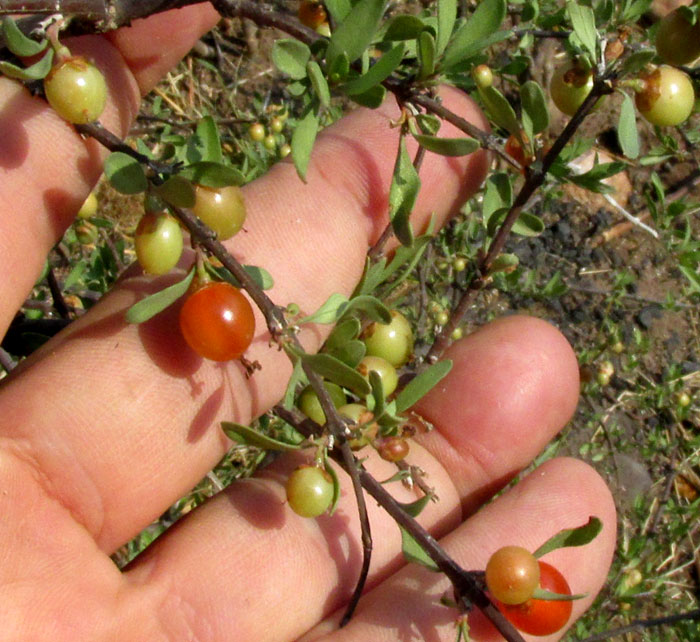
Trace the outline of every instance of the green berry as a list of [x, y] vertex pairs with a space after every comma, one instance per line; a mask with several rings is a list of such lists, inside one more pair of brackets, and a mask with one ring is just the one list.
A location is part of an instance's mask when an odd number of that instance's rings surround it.
[[[326, 417], [316, 393], [309, 384], [301, 393], [298, 400], [298, 407], [305, 415], [320, 425], [326, 424]], [[331, 382], [324, 382], [324, 386], [328, 392], [335, 407], [345, 406], [347, 400], [345, 394], [340, 386]]]
[[380, 357], [370, 355], [363, 358], [357, 368], [361, 375], [369, 380], [369, 371], [375, 371], [381, 379], [384, 395], [389, 396], [396, 390], [398, 383], [398, 375], [393, 365], [386, 360]]
[[593, 88], [594, 80], [592, 70], [581, 67], [573, 61], [569, 61], [556, 69], [550, 83], [550, 94], [557, 108], [565, 114], [573, 116]]
[[262, 142], [266, 135], [265, 128], [261, 123], [257, 122], [251, 125], [249, 129], [249, 134], [252, 140], [256, 142]]
[[655, 43], [658, 55], [666, 62], [672, 65], [687, 65], [697, 59], [700, 55], [700, 21], [693, 25], [685, 19], [683, 12], [677, 9], [668, 14], [660, 21], [656, 32]]
[[147, 212], [141, 219], [137, 227], [134, 239], [136, 256], [144, 272], [157, 275], [165, 274], [177, 265], [183, 250], [183, 240], [182, 231], [177, 220], [166, 213]]
[[293, 511], [303, 517], [315, 518], [321, 515], [328, 510], [332, 502], [334, 493], [334, 485], [331, 476], [324, 470], [318, 467], [306, 465], [299, 467], [292, 472], [286, 483], [286, 494], [288, 502]]
[[662, 65], [640, 78], [644, 84], [644, 89], [636, 95], [636, 106], [643, 117], [652, 124], [658, 126], [673, 126], [678, 125], [685, 121], [693, 111], [695, 102], [695, 95], [692, 81], [686, 73], [676, 68], [665, 65]]
[[228, 186], [220, 188], [211, 188], [196, 184], [195, 189], [196, 200], [193, 209], [194, 214], [215, 232], [219, 240], [226, 240], [234, 236], [242, 227], [246, 218], [246, 209], [242, 189], [237, 186]]
[[104, 76], [97, 67], [81, 56], [75, 56], [64, 60], [53, 67], [44, 80], [44, 90], [47, 100], [53, 109], [63, 118], [72, 124], [86, 124], [97, 120], [105, 108], [107, 96], [107, 87]]
[[366, 348], [366, 355], [381, 357], [397, 368], [406, 363], [411, 356], [414, 344], [414, 338], [412, 329], [408, 321], [400, 312], [393, 310], [391, 314], [391, 320], [389, 324], [374, 322], [367, 327], [363, 334], [363, 338]]

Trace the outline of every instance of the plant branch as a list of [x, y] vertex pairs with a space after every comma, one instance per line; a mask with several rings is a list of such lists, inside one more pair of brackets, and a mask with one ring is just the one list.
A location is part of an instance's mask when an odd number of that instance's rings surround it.
[[590, 636], [579, 641], [581, 642], [601, 642], [610, 638], [625, 635], [637, 631], [641, 631], [652, 627], [666, 625], [688, 620], [700, 620], [700, 609], [696, 609], [688, 612], [661, 617], [642, 620], [636, 620], [627, 625], [612, 629], [609, 629], [601, 633]]

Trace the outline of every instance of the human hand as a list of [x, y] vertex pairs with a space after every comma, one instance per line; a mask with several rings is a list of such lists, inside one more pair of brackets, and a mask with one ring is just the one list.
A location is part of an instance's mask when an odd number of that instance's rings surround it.
[[[331, 634], [357, 579], [361, 551], [354, 497], [342, 474], [343, 496], [336, 514], [313, 520], [299, 518], [285, 505], [283, 481], [302, 456], [281, 457], [253, 479], [240, 481], [188, 516], [121, 574], [107, 556], [158, 516], [209, 471], [230, 445], [217, 426], [222, 419], [246, 423], [278, 401], [291, 369], [284, 355], [268, 345], [268, 332], [260, 330], [247, 356], [263, 365], [249, 380], [239, 363], [213, 364], [193, 355], [175, 329], [176, 311], [167, 311], [140, 327], [126, 325], [123, 312], [137, 299], [168, 281], [129, 273], [101, 303], [23, 363], [1, 387], [0, 532], [3, 639], [32, 640], [312, 640], [327, 634], [333, 640], [454, 639], [454, 612], [436, 603], [449, 586], [442, 577], [402, 562], [398, 527], [369, 500], [374, 547], [368, 590], [348, 627]], [[548, 556], [567, 577], [574, 592], [589, 594], [573, 606], [577, 616], [589, 605], [605, 578], [614, 543], [615, 515], [609, 492], [595, 472], [577, 460], [552, 459], [476, 515], [475, 511], [533, 458], [572, 415], [578, 392], [578, 371], [572, 350], [555, 328], [535, 319], [512, 316], [489, 325], [451, 347], [447, 355], [455, 364], [449, 376], [416, 408], [436, 429], [411, 445], [410, 462], [423, 468], [441, 500], [428, 506], [419, 518], [464, 568], [483, 568], [490, 554], [501, 545], [517, 543], [533, 549], [561, 528], [576, 526], [597, 514], [605, 528], [593, 543], [573, 553], [565, 549]], [[362, 272], [365, 252], [383, 229], [397, 132], [387, 125], [396, 110], [389, 105], [377, 111], [358, 110], [323, 133], [314, 150], [307, 185], [300, 182], [290, 164], [277, 164], [269, 174], [246, 187], [247, 230], [228, 244], [241, 261], [265, 266], [275, 277], [272, 299], [313, 310], [333, 292], [349, 293]], [[2, 192], [0, 268], [7, 277], [0, 282], [2, 332], [32, 286], [48, 253], [99, 176], [103, 153], [10, 79], [0, 79]], [[124, 134], [136, 112], [139, 88], [146, 91], [217, 19], [209, 7], [200, 6], [153, 18], [109, 37], [114, 49], [95, 37], [79, 39], [72, 49], [93, 56], [107, 73], [113, 101], [102, 120], [109, 129]], [[427, 154], [420, 173], [424, 184], [413, 217], [418, 230], [434, 212], [443, 223], [480, 184], [488, 161], [482, 152], [457, 161]], [[482, 116], [468, 99], [449, 90], [443, 96], [452, 109], [483, 126]], [[477, 614], [471, 623], [474, 640], [498, 639]], [[379, 480], [391, 475], [392, 465], [371, 457], [366, 466]], [[308, 350], [321, 344], [322, 328], [299, 335]], [[400, 501], [415, 499], [413, 492], [396, 483], [388, 486]]]

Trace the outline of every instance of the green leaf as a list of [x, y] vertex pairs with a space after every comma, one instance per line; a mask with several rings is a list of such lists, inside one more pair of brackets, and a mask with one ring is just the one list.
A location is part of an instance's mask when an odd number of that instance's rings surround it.
[[352, 311], [360, 311], [370, 320], [386, 324], [390, 323], [392, 318], [389, 309], [376, 297], [369, 295], [360, 295], [352, 298], [345, 309], [343, 310], [343, 314], [347, 314]]
[[311, 57], [311, 51], [307, 45], [295, 39], [281, 39], [275, 41], [272, 50], [272, 60], [276, 67], [283, 73], [295, 80], [300, 80], [306, 77], [307, 73], [307, 64]]
[[324, 324], [333, 324], [341, 317], [347, 307], [348, 301], [347, 297], [338, 293], [333, 293], [328, 298], [315, 312], [297, 321], [297, 324], [313, 323]]
[[349, 73], [350, 68], [347, 56], [348, 55], [342, 54], [337, 56], [332, 63], [328, 65], [328, 69], [327, 76], [330, 82], [336, 84], [345, 80]]
[[179, 174], [171, 177], [162, 184], [154, 188], [155, 193], [164, 201], [171, 205], [182, 208], [192, 208], [195, 203], [195, 191], [191, 182]]
[[415, 377], [398, 395], [395, 400], [398, 414], [410, 408], [426, 394], [446, 376], [451, 370], [453, 363], [449, 359], [437, 362]]
[[567, 12], [573, 28], [574, 33], [584, 48], [588, 50], [593, 60], [597, 62], [597, 33], [595, 23], [594, 11], [589, 7], [581, 5], [573, 0], [568, 0], [566, 7]]
[[147, 321], [168, 307], [181, 297], [186, 293], [194, 277], [195, 271], [193, 267], [186, 277], [180, 281], [164, 289], [141, 300], [129, 308], [126, 313], [126, 319], [128, 323], [138, 324]]
[[369, 370], [368, 377], [371, 389], [371, 393], [374, 403], [371, 408], [376, 418], [379, 417], [385, 412], [385, 397], [382, 380], [379, 374], [373, 370]]
[[402, 510], [412, 517], [417, 517], [429, 503], [431, 498], [430, 495], [424, 495], [416, 500], [412, 502], [408, 503], [396, 502], [401, 508]]
[[435, 49], [435, 40], [432, 34], [426, 30], [421, 33], [417, 40], [417, 48], [420, 65], [419, 79], [424, 80], [431, 77], [435, 71], [436, 56]]
[[217, 124], [211, 116], [204, 116], [198, 123], [194, 136], [188, 141], [187, 160], [192, 163], [203, 161], [214, 163], [223, 163], [223, 158]]
[[539, 587], [535, 589], [532, 598], [535, 599], [550, 601], [572, 601], [581, 599], [587, 596], [587, 594], [561, 594], [545, 590]]
[[386, 89], [381, 85], [377, 85], [361, 94], [356, 94], [352, 96], [353, 101], [362, 106], [372, 109], [378, 108], [384, 101], [386, 94]]
[[399, 41], [412, 40], [418, 37], [426, 28], [426, 23], [417, 16], [403, 14], [396, 16], [389, 21], [383, 36], [383, 41]]
[[359, 319], [355, 317], [348, 317], [336, 325], [327, 339], [324, 345], [324, 350], [330, 351], [358, 338], [361, 331], [361, 323]]
[[374, 37], [378, 25], [383, 15], [387, 3], [386, 0], [359, 0], [353, 7], [333, 33], [326, 52], [326, 60], [331, 64], [338, 55], [346, 54], [350, 63], [358, 59], [363, 53]]
[[526, 212], [521, 212], [514, 224], [512, 228], [513, 233], [528, 237], [532, 237], [537, 236], [543, 232], [545, 228], [543, 220], [536, 215]]
[[500, 91], [493, 86], [485, 88], [478, 87], [478, 92], [486, 110], [492, 121], [498, 126], [516, 136], [519, 135], [521, 127], [515, 112], [510, 104]]
[[352, 7], [351, 0], [324, 0], [324, 4], [326, 8], [337, 24], [340, 23], [346, 18]]
[[600, 519], [592, 515], [586, 524], [573, 529], [566, 529], [559, 532], [549, 539], [532, 554], [536, 557], [539, 558], [554, 550], [565, 547], [577, 547], [586, 545], [595, 539], [602, 530], [602, 523]]
[[319, 117], [316, 109], [310, 108], [302, 119], [298, 121], [297, 125], [293, 133], [291, 143], [293, 161], [298, 174], [301, 179], [306, 183], [306, 174], [313, 147], [319, 127]]
[[332, 515], [336, 510], [341, 494], [341, 488], [339, 479], [335, 469], [331, 466], [329, 461], [325, 458], [324, 464], [324, 468], [331, 478], [333, 483], [333, 494], [330, 506], [327, 511], [327, 514]]
[[323, 72], [317, 62], [312, 60], [307, 63], [307, 73], [315, 93], [323, 107], [329, 107], [331, 98], [329, 87]]
[[352, 368], [356, 368], [366, 353], [366, 347], [364, 342], [355, 339], [347, 341], [332, 348], [324, 348], [325, 352], [338, 359]]
[[628, 56], [623, 62], [622, 69], [624, 75], [630, 74], [635, 74], [641, 71], [653, 60], [656, 55], [656, 49], [644, 49], [646, 50], [637, 51]]
[[396, 158], [389, 195], [390, 217], [394, 231], [398, 239], [403, 245], [410, 246], [413, 241], [413, 234], [410, 222], [410, 217], [420, 186], [420, 180], [407, 150], [405, 136], [401, 136], [399, 150]]
[[[274, 283], [273, 279], [269, 272], [260, 266], [248, 265], [242, 265], [243, 268], [253, 280], [257, 286], [264, 290], [272, 289]], [[215, 279], [230, 282], [236, 287], [241, 288], [242, 284], [238, 280], [230, 271], [223, 267], [214, 267], [210, 262], [205, 262], [205, 268]]]
[[477, 150], [480, 146], [479, 142], [472, 138], [444, 138], [435, 136], [418, 134], [413, 137], [424, 147], [429, 151], [445, 156], [462, 156], [470, 154]]
[[386, 289], [383, 290], [382, 296], [385, 297], [399, 286], [404, 280], [410, 276], [413, 270], [422, 257], [430, 242], [433, 238], [433, 234], [431, 231], [415, 239], [411, 247], [403, 246], [399, 246], [395, 251], [394, 256], [391, 262], [384, 271], [382, 281], [383, 282], [390, 278], [396, 271], [403, 267], [402, 274], [393, 279]]
[[530, 141], [533, 141], [535, 135], [545, 130], [549, 127], [549, 115], [546, 98], [544, 92], [538, 83], [534, 81], [527, 81], [521, 86], [520, 91], [523, 127]]
[[483, 41], [487, 39], [495, 33], [502, 23], [506, 15], [507, 4], [505, 0], [483, 0], [466, 23], [461, 26], [454, 35], [451, 42], [445, 51], [443, 59], [443, 67], [448, 68], [479, 52], [483, 51], [484, 47]]
[[121, 152], [114, 152], [109, 155], [105, 161], [104, 168], [105, 174], [113, 187], [118, 191], [124, 194], [135, 194], [143, 192], [148, 188], [148, 182], [143, 169], [140, 163], [128, 154]]
[[387, 78], [396, 68], [402, 61], [405, 49], [404, 43], [400, 43], [387, 52], [378, 60], [370, 68], [365, 74], [344, 84], [340, 89], [350, 96], [364, 93]]
[[302, 443], [294, 444], [283, 442], [270, 437], [250, 427], [232, 422], [223, 421], [221, 426], [226, 435], [232, 440], [242, 444], [256, 447], [267, 450], [278, 451], [287, 451], [296, 450], [302, 447]]
[[428, 135], [436, 135], [441, 126], [441, 120], [432, 114], [418, 114], [416, 117], [416, 122], [421, 132]]
[[488, 226], [494, 213], [505, 208], [510, 208], [513, 201], [513, 193], [510, 175], [504, 172], [492, 173], [487, 180], [482, 206], [482, 212], [484, 223]]
[[617, 138], [623, 153], [627, 157], [631, 159], [638, 158], [640, 151], [640, 146], [638, 132], [636, 122], [636, 114], [634, 102], [628, 94], [623, 92], [623, 101], [621, 106], [617, 130]]
[[457, 0], [438, 0], [438, 24], [436, 44], [436, 53], [438, 56], [442, 54], [447, 46], [453, 30], [457, 14]]
[[407, 561], [416, 563], [434, 572], [440, 572], [439, 568], [428, 555], [414, 538], [402, 527], [400, 527], [402, 542], [402, 552]]
[[53, 49], [49, 49], [41, 59], [29, 67], [20, 67], [5, 61], [0, 61], [0, 72], [6, 76], [16, 79], [29, 81], [34, 80], [39, 80], [45, 78], [51, 69], [54, 55]]
[[47, 45], [47, 40], [37, 41], [27, 36], [21, 31], [13, 18], [5, 17], [2, 23], [3, 33], [7, 47], [15, 55], [21, 57], [27, 57], [36, 55], [45, 49]]
[[324, 353], [317, 354], [302, 354], [300, 357], [304, 363], [308, 365], [320, 376], [327, 380], [349, 389], [353, 391], [360, 396], [368, 395], [371, 389], [369, 383], [358, 371], [332, 356]]
[[212, 188], [218, 188], [233, 185], [241, 185], [246, 182], [244, 175], [238, 170], [232, 167], [219, 163], [205, 161], [201, 161], [189, 165], [179, 172], [179, 176], [187, 179], [197, 184]]

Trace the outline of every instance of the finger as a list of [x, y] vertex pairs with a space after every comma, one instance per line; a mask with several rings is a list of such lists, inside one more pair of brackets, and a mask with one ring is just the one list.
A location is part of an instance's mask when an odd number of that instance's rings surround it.
[[[268, 345], [269, 337], [260, 319], [257, 336], [246, 356], [261, 363], [262, 369], [248, 380], [240, 365], [203, 362], [186, 347], [177, 329], [177, 309], [172, 309], [141, 327], [126, 326], [124, 311], [147, 291], [163, 287], [173, 276], [161, 280], [138, 277], [126, 279], [98, 306], [42, 351], [0, 393], [0, 411], [23, 419], [5, 429], [6, 435], [29, 445], [33, 460], [51, 482], [52, 490], [98, 540], [104, 550], [112, 550], [149, 523], [210, 470], [229, 445], [218, 427], [222, 419], [247, 423], [279, 400], [292, 370], [284, 354]], [[280, 163], [268, 174], [245, 189], [248, 208], [247, 232], [234, 238], [230, 245], [242, 262], [265, 266], [277, 280], [271, 296], [277, 303], [298, 302], [303, 309], [312, 310], [334, 292], [350, 293], [362, 272], [366, 250], [387, 222], [387, 196], [399, 133], [388, 125], [399, 112], [389, 104], [380, 111], [359, 110], [325, 132], [316, 145], [306, 185], [299, 181], [291, 165]], [[447, 159], [427, 153], [422, 170], [423, 188], [415, 209], [415, 228], [420, 231], [433, 213], [443, 222], [480, 183], [486, 171], [486, 154], [479, 152], [463, 159]], [[484, 126], [476, 106], [464, 96], [453, 91], [444, 93], [447, 106]], [[301, 340], [311, 349], [318, 346], [323, 330], [302, 331]], [[47, 392], [36, 398], [39, 387]], [[445, 135], [456, 134], [447, 126]]]
[[[464, 569], [484, 569], [490, 555], [504, 545], [519, 545], [533, 551], [560, 530], [585, 524], [593, 514], [603, 521], [603, 530], [591, 544], [575, 549], [560, 549], [545, 556], [543, 560], [555, 566], [566, 578], [573, 594], [585, 594], [584, 598], [573, 602], [573, 612], [565, 628], [550, 636], [524, 638], [552, 642], [561, 638], [565, 631], [591, 604], [605, 581], [615, 547], [616, 521], [614, 502], [605, 484], [595, 471], [582, 462], [571, 459], [555, 459], [547, 462], [440, 542], [445, 549]], [[302, 638], [303, 642], [322, 640], [337, 642], [391, 641], [416, 636], [423, 639], [451, 641], [455, 639], [456, 610], [439, 605], [440, 596], [452, 596], [451, 585], [444, 577], [412, 564], [364, 596], [352, 621], [343, 629], [337, 631], [337, 622], [343, 613], [338, 613]], [[503, 639], [481, 612], [476, 609], [469, 619], [469, 632], [473, 642], [497, 642]]]
[[[94, 141], [81, 138], [72, 126], [60, 118], [42, 98], [32, 96], [22, 84], [5, 77], [0, 77], [0, 138], [3, 142], [0, 152], [0, 190], [6, 197], [0, 212], [0, 271], [8, 277], [0, 280], [0, 335], [4, 334], [12, 318], [41, 272], [47, 253], [61, 237], [81, 204], [99, 177], [106, 152]], [[105, 75], [109, 94], [107, 106], [100, 120], [110, 130], [121, 136], [126, 134], [137, 112], [140, 97], [139, 86], [148, 87], [155, 77], [176, 63], [201, 34], [213, 26], [215, 14], [208, 4], [155, 16], [135, 28], [148, 45], [125, 34], [112, 36], [115, 47], [104, 37], [90, 36], [66, 41], [72, 52], [91, 58]], [[157, 56], [151, 51], [158, 43], [162, 50]], [[147, 56], [140, 56], [136, 53], [145, 47]]]
[[[283, 483], [298, 461], [284, 458], [262, 473], [262, 477], [233, 484], [227, 492], [188, 517], [178, 528], [149, 550], [126, 577], [137, 586], [147, 584], [157, 597], [162, 621], [175, 619], [178, 603], [188, 603], [193, 610], [206, 609], [211, 615], [207, 622], [221, 639], [292, 640], [344, 604], [355, 587], [361, 559], [360, 531], [354, 497], [348, 479], [342, 474], [343, 495], [338, 512], [315, 521], [298, 518], [285, 503]], [[406, 461], [427, 471], [426, 483], [435, 488], [441, 501], [429, 504], [418, 519], [438, 538], [457, 526], [462, 518], [462, 504], [493, 490], [531, 461], [570, 416], [576, 404], [578, 372], [571, 368], [572, 350], [552, 326], [534, 319], [511, 317], [489, 325], [451, 348], [446, 356], [455, 362], [449, 376], [425, 399], [424, 408], [441, 405], [445, 412], [432, 415], [436, 435], [425, 443], [434, 453], [415, 442]], [[403, 565], [399, 528], [370, 498], [368, 504], [374, 544], [369, 583], [370, 587]], [[377, 480], [389, 479], [395, 472], [394, 466], [370, 456], [365, 463]], [[411, 502], [420, 495], [395, 482], [386, 486], [399, 501]], [[245, 591], [222, 591], [216, 588], [238, 580], [246, 577]], [[540, 377], [532, 377], [524, 365], [549, 363]], [[482, 378], [471, 375], [484, 362], [493, 369]], [[492, 389], [496, 389], [510, 402], [494, 403]], [[460, 457], [449, 444], [467, 444], [464, 455]], [[470, 405], [464, 414], [448, 412], [448, 407]], [[264, 614], [283, 610], [285, 617], [271, 619]], [[483, 469], [470, 453], [477, 453], [485, 464]], [[499, 426], [497, 438], [488, 434], [494, 426]], [[444, 396], [443, 387], [455, 395], [449, 399]], [[556, 396], [550, 390], [558, 388], [563, 392]], [[502, 370], [511, 373], [499, 378]]]

